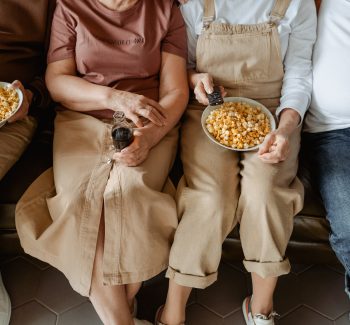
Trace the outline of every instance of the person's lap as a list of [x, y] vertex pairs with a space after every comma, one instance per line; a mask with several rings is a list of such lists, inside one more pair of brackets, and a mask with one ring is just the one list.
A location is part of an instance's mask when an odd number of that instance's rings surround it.
[[0, 181], [7, 172], [14, 164], [20, 157], [30, 142], [36, 128], [36, 120], [32, 117], [28, 116], [22, 120], [9, 124], [7, 124], [0, 129]]
[[35, 181], [18, 204], [16, 215], [18, 230], [23, 247], [31, 254], [50, 263], [66, 274], [74, 289], [84, 295], [88, 295], [92, 265], [102, 208], [107, 230], [105, 241], [106, 283], [111, 284], [133, 283], [148, 279], [166, 268], [171, 241], [177, 225], [177, 218], [175, 201], [171, 196], [162, 192], [175, 156], [178, 137], [177, 127], [164, 137], [160, 143], [151, 150], [146, 161], [137, 167], [127, 167], [111, 160], [114, 151], [111, 136], [111, 125], [87, 115], [68, 111], [59, 113], [55, 121], [54, 162], [53, 170], [44, 174]]
[[[242, 217], [244, 211], [245, 224], [251, 220], [243, 233], [241, 223], [241, 240], [244, 236], [245, 247], [251, 247], [248, 256], [250, 260], [260, 261], [258, 269], [264, 269], [263, 274], [281, 275], [289, 271], [289, 262], [284, 257], [284, 252], [292, 230], [294, 215], [301, 209], [303, 192], [300, 183], [296, 178], [298, 152], [300, 145], [300, 129], [293, 134], [291, 146], [292, 153], [286, 162], [274, 165], [266, 164], [260, 161], [256, 152], [244, 155], [221, 148], [210, 141], [203, 131], [200, 122], [203, 106], [192, 104], [187, 109], [181, 131], [181, 157], [184, 168], [184, 181], [179, 184], [177, 201], [180, 223], [175, 235], [175, 239], [170, 256], [170, 268], [177, 271], [168, 272], [168, 276], [175, 279], [178, 284], [192, 287], [203, 288], [214, 282], [221, 255], [221, 249], [222, 241]], [[266, 247], [267, 254], [262, 259], [261, 247]], [[238, 199], [242, 201], [239, 211], [236, 211]], [[191, 230], [195, 228], [201, 229], [198, 235]], [[190, 252], [185, 248], [189, 246], [196, 246]], [[265, 235], [255, 240], [258, 232]], [[278, 243], [278, 248], [274, 250], [273, 243]], [[267, 227], [261, 228], [264, 219]], [[274, 262], [272, 268], [266, 261]], [[267, 216], [262, 212], [270, 210]], [[250, 212], [247, 207], [254, 207]], [[272, 250], [278, 254], [271, 255]]]

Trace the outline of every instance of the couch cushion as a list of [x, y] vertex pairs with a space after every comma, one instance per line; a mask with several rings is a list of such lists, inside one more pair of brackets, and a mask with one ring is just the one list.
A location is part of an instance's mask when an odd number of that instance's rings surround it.
[[55, 0], [38, 0], [34, 1], [12, 0], [1, 0], [0, 13], [0, 33], [1, 37], [0, 48], [0, 80], [9, 82], [18, 79], [25, 83], [31, 82], [35, 76], [39, 76], [43, 74], [46, 64], [45, 51], [50, 30], [47, 26], [48, 20], [51, 20]]

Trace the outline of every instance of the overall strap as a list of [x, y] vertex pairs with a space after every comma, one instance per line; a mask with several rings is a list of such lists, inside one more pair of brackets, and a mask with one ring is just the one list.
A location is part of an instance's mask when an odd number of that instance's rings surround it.
[[291, 0], [275, 0], [275, 3], [270, 15], [270, 20], [275, 23], [277, 23], [284, 18], [286, 12], [290, 4]]
[[215, 1], [213, 0], [204, 0], [204, 6], [203, 25], [203, 29], [207, 29], [212, 22], [214, 21], [215, 17]]

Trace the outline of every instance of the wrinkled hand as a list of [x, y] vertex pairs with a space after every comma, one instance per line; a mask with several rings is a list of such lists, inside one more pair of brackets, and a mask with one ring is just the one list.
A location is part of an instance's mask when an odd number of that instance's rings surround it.
[[142, 118], [146, 119], [158, 126], [162, 126], [165, 124], [166, 120], [165, 116], [163, 112], [164, 111], [160, 104], [157, 102], [144, 96], [124, 91], [115, 91], [112, 96], [110, 100], [111, 101], [109, 107], [116, 111], [120, 111], [124, 112], [125, 116], [129, 119], [134, 122], [137, 127], [143, 127]]
[[135, 129], [134, 134], [134, 139], [132, 143], [128, 147], [124, 148], [121, 152], [117, 152], [113, 155], [113, 159], [127, 166], [131, 167], [140, 165], [148, 156], [149, 150], [151, 149], [154, 142], [154, 135], [151, 130], [144, 128]]
[[33, 95], [31, 91], [27, 89], [25, 89], [21, 82], [17, 80], [15, 80], [12, 84], [12, 88], [17, 88], [21, 90], [23, 95], [23, 100], [21, 106], [14, 116], [13, 116], [7, 121], [10, 123], [20, 120], [24, 118], [28, 115], [29, 107], [33, 97]]
[[[199, 78], [195, 86], [194, 91], [195, 96], [198, 102], [204, 105], [209, 105], [209, 100], [208, 102], [207, 94], [211, 94], [214, 90], [214, 83], [212, 77], [207, 73], [203, 73], [201, 74], [200, 74]], [[226, 92], [222, 86], [219, 86], [221, 93], [222, 97], [226, 96]]]
[[258, 152], [259, 157], [262, 161], [266, 163], [275, 164], [284, 161], [288, 156], [290, 148], [289, 143], [289, 135], [277, 129], [266, 136], [265, 139]]

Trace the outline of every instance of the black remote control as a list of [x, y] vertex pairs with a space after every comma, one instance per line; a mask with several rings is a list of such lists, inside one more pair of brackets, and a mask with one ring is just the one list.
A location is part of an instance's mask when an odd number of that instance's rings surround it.
[[214, 90], [211, 94], [207, 94], [207, 97], [209, 101], [209, 105], [212, 106], [220, 105], [224, 103], [224, 101], [221, 95], [221, 92], [219, 87], [218, 86], [214, 86]]

